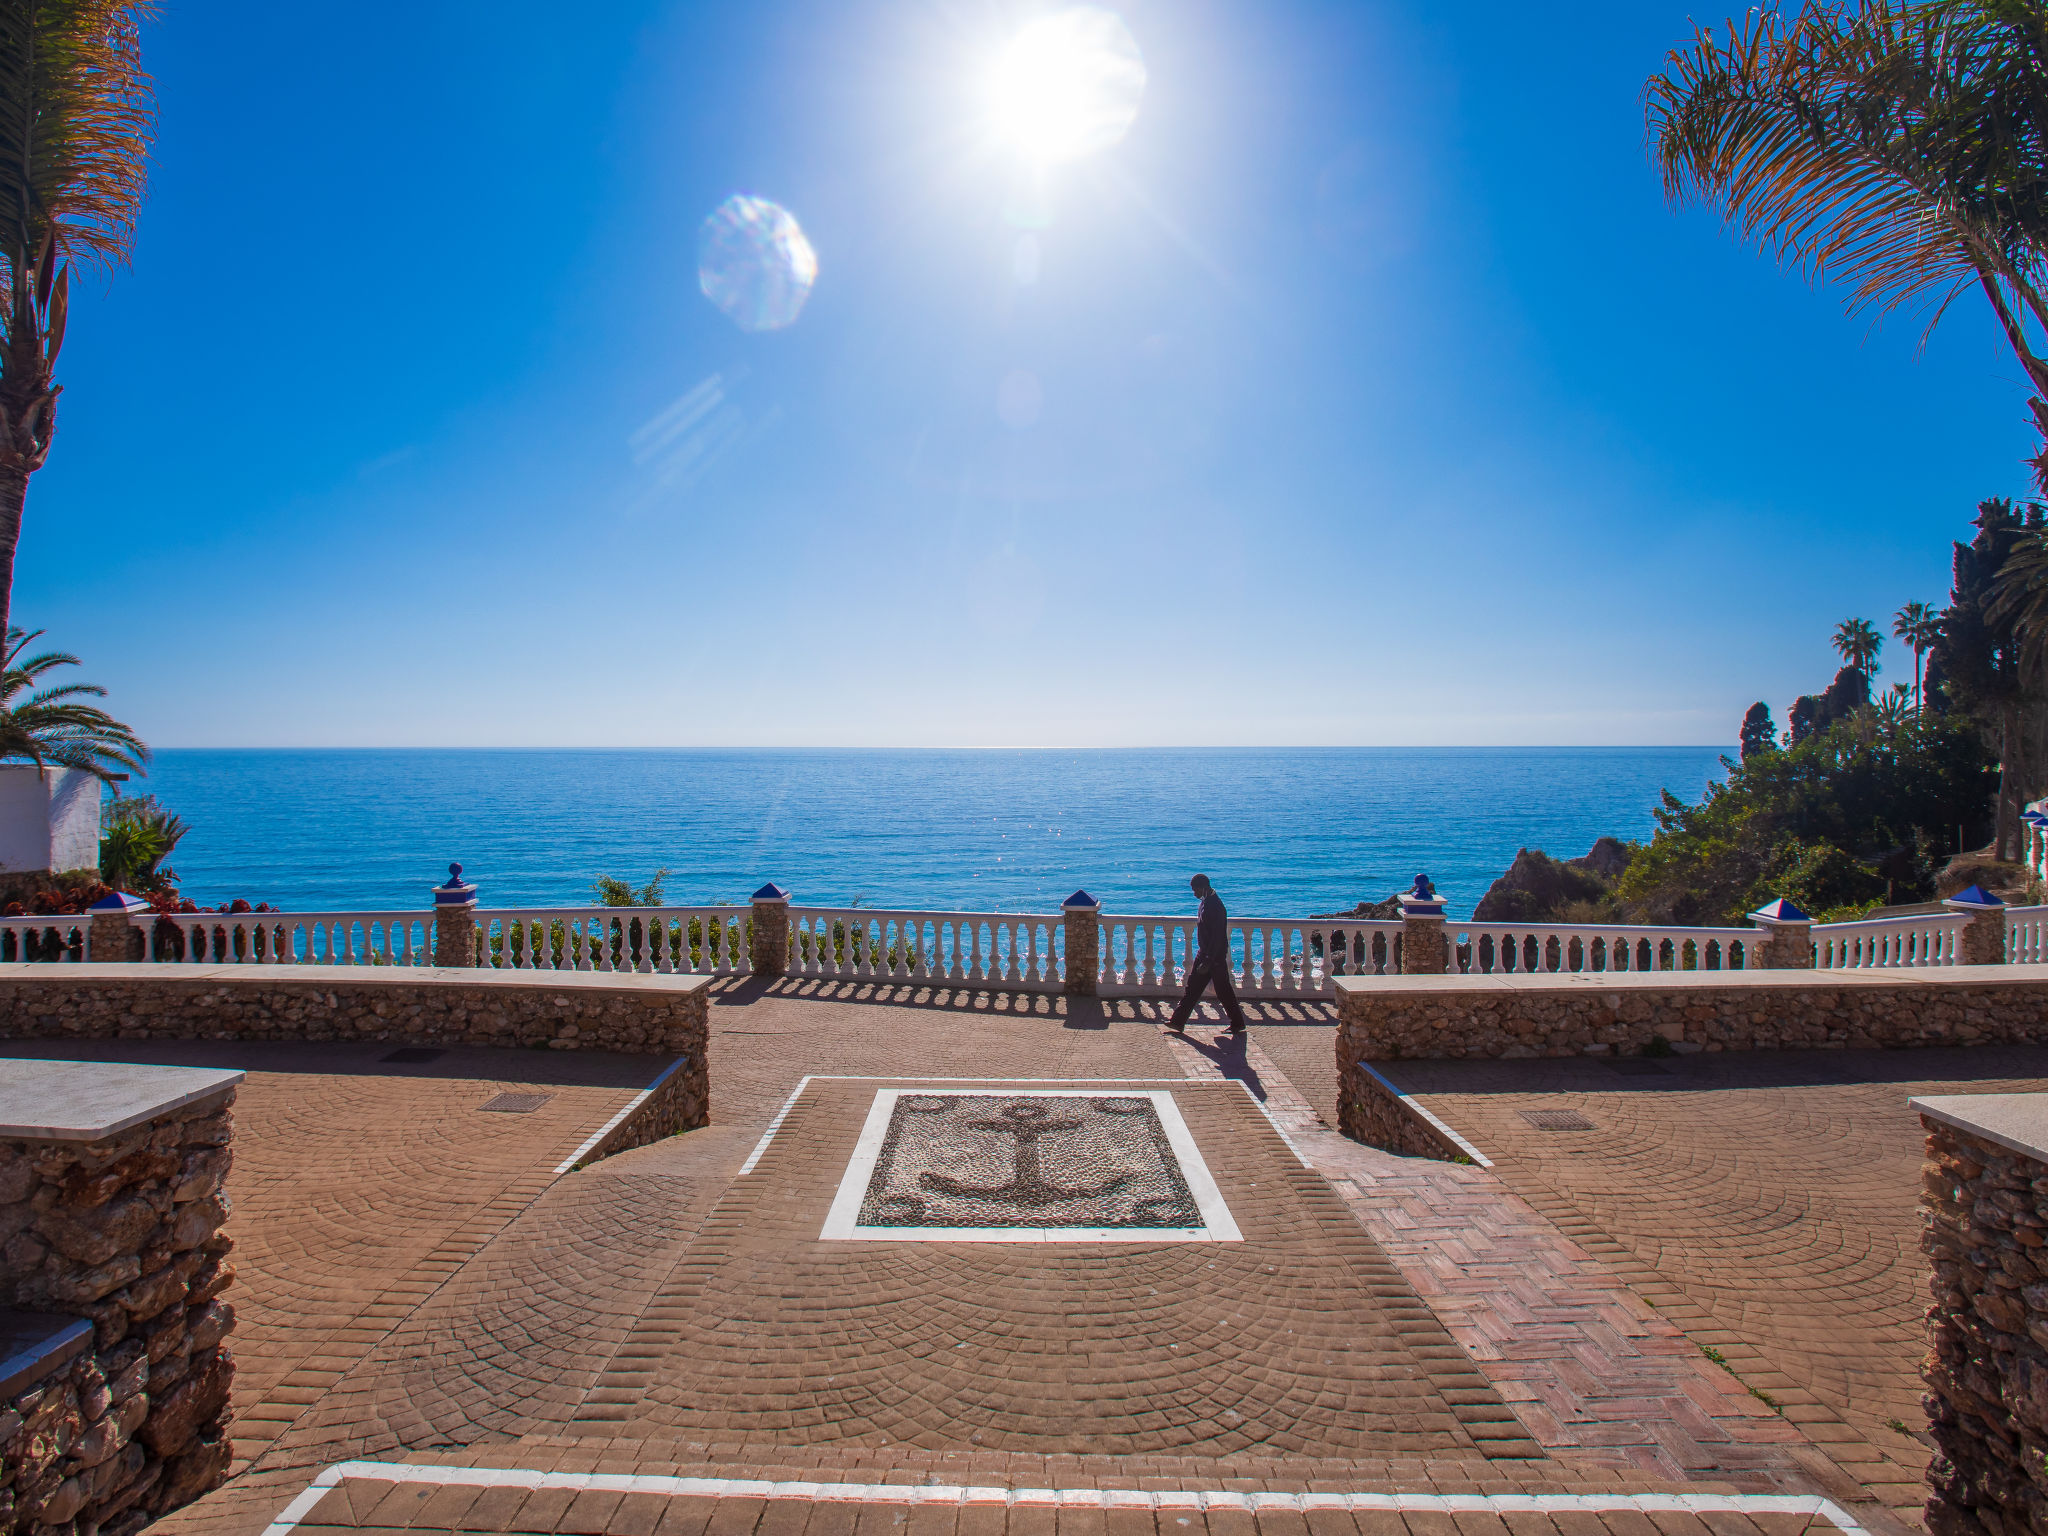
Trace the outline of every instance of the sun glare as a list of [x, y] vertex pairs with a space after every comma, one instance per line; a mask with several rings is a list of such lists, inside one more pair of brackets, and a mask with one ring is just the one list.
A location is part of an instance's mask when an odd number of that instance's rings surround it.
[[1121, 141], [1136, 117], [1148, 77], [1142, 57], [1124, 22], [1110, 10], [1080, 5], [1039, 16], [1021, 29], [1002, 52], [991, 75], [991, 117], [1000, 136], [1028, 159], [1039, 162], [1074, 160]]

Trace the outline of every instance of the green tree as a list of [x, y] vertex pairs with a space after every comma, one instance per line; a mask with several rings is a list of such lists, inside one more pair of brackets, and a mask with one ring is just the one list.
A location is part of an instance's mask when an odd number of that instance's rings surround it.
[[1866, 678], [1874, 676], [1879, 669], [1876, 659], [1882, 644], [1881, 634], [1870, 621], [1858, 618], [1842, 621], [1837, 627], [1832, 638], [1832, 646], [1848, 666], [1865, 674]]
[[1776, 727], [1767, 704], [1759, 702], [1752, 705], [1745, 714], [1740, 733], [1740, 758], [1745, 761], [1759, 752], [1773, 750], [1777, 746]]
[[106, 271], [126, 263], [147, 182], [147, 160], [155, 125], [151, 80], [141, 67], [139, 29], [155, 8], [132, 0], [0, 0], [0, 584], [0, 633], [8, 633], [13, 565], [29, 478], [47, 459], [55, 429], [55, 366], [66, 332], [71, 267], [75, 262]]
[[1931, 605], [1917, 600], [1905, 604], [1895, 613], [1893, 636], [1912, 650], [1915, 662], [1915, 673], [1912, 691], [1913, 705], [1916, 712], [1920, 709], [1922, 702], [1923, 660], [1926, 651], [1931, 648], [1939, 634], [1940, 615]]
[[1938, 669], [1949, 701], [1974, 717], [1996, 749], [2001, 768], [1994, 832], [1994, 857], [2015, 860], [2020, 856], [2018, 815], [2029, 779], [2020, 715], [2023, 700], [2022, 649], [2014, 606], [2000, 602], [2002, 573], [2029, 530], [2041, 528], [2039, 508], [2021, 515], [2008, 498], [1989, 498], [1979, 504], [1973, 541], [1954, 544], [1950, 601], [1943, 614], [1929, 674]]
[[597, 877], [593, 888], [600, 904], [609, 907], [658, 907], [662, 905], [663, 887], [671, 871], [663, 868], [656, 871], [648, 882], [636, 891], [628, 881], [605, 875]]
[[0, 759], [26, 758], [44, 769], [52, 766], [82, 769], [106, 780], [126, 771], [145, 772], [149, 752], [132, 729], [97, 708], [77, 702], [82, 697], [105, 697], [105, 689], [83, 682], [41, 687], [42, 678], [59, 667], [80, 665], [77, 657], [60, 651], [23, 656], [29, 643], [41, 637], [42, 631], [24, 633], [19, 627], [8, 630], [5, 650], [0, 655]]
[[103, 882], [116, 889], [146, 895], [175, 887], [176, 873], [162, 864], [190, 829], [181, 818], [165, 809], [151, 796], [117, 798], [109, 803], [104, 811], [100, 851], [100, 872]]
[[1841, 915], [1885, 898], [1908, 899], [1930, 893], [1932, 871], [1917, 854], [1942, 829], [1965, 823], [1982, 826], [1997, 782], [1976, 723], [1958, 714], [1895, 719], [1869, 709], [1835, 723], [1796, 746], [1729, 763], [1726, 781], [1711, 785], [1696, 805], [1665, 793], [1652, 840], [1636, 851], [1613, 891], [1629, 921], [1668, 924], [1731, 924], [1781, 894], [1817, 915]]
[[[1957, 296], [1973, 286], [1984, 294], [2032, 389], [2035, 424], [2048, 439], [2048, 362], [2034, 350], [2027, 328], [2047, 326], [2048, 160], [2042, 80], [2048, 77], [2048, 34], [2039, 0], [1809, 0], [1794, 12], [1757, 7], [1719, 33], [1700, 26], [1644, 87], [1649, 138], [1672, 201], [1695, 199], [1720, 209], [1729, 226], [1811, 277], [1841, 280], [1851, 309], [1925, 308], [1931, 330]], [[2035, 468], [2048, 487], [2048, 445]]]

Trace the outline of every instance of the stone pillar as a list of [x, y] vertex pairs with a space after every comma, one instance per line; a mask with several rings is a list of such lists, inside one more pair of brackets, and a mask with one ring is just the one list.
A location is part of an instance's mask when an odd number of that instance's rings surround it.
[[752, 973], [758, 976], [781, 976], [787, 972], [789, 944], [789, 893], [771, 881], [755, 892], [751, 898], [752, 908], [750, 958]]
[[1100, 954], [1100, 904], [1082, 888], [1062, 903], [1065, 964], [1064, 994], [1071, 997], [1093, 997], [1097, 995]]
[[129, 893], [114, 892], [91, 905], [87, 939], [86, 960], [92, 963], [114, 963], [137, 962], [145, 959], [146, 933], [135, 924], [136, 915], [149, 913], [149, 903]]
[[1445, 928], [1444, 902], [1425, 875], [1418, 875], [1412, 890], [1400, 894], [1399, 901], [1403, 920], [1401, 973], [1405, 975], [1443, 975], [1449, 970], [1449, 955]]
[[2007, 918], [2005, 905], [2001, 899], [1976, 884], [1941, 902], [1943, 907], [1951, 911], [1967, 914], [1971, 920], [1958, 936], [1956, 963], [1963, 965], [1992, 965], [2005, 963], [2007, 947]]
[[478, 965], [477, 926], [475, 922], [476, 886], [463, 881], [461, 863], [450, 863], [450, 880], [434, 889], [434, 965], [442, 967], [468, 968]]
[[1933, 1494], [1925, 1508], [1925, 1527], [1944, 1536], [1988, 1536], [2048, 1529], [2048, 1469], [2038, 1449], [2044, 1416], [2039, 1384], [2048, 1376], [2048, 1311], [2037, 1282], [2048, 1215], [2048, 1147], [2048, 1095], [1937, 1095], [1909, 1100], [1925, 1127], [1927, 1156], [1921, 1188], [1922, 1248], [1931, 1261], [1927, 1322], [1931, 1348], [1922, 1365], [1929, 1430], [1939, 1453], [1926, 1477]]
[[1745, 969], [1814, 969], [1814, 954], [1811, 936], [1812, 919], [1791, 902], [1782, 897], [1747, 915], [1763, 935], [1745, 957]]
[[242, 1072], [126, 1064], [17, 1061], [0, 1065], [0, 1196], [29, 1223], [11, 1245], [0, 1285], [0, 1320], [11, 1354], [28, 1342], [33, 1380], [12, 1380], [0, 1408], [0, 1498], [23, 1531], [103, 1531], [123, 1536], [224, 1483], [230, 1462], [233, 1305], [222, 1296], [234, 1280], [225, 1185], [231, 1162], [231, 1106]]

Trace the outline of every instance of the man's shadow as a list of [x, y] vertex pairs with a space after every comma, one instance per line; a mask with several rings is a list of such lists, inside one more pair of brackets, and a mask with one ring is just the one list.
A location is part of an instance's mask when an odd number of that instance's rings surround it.
[[1248, 1055], [1249, 1034], [1235, 1035], [1220, 1031], [1209, 1041], [1194, 1032], [1196, 1028], [1207, 1028], [1201, 1021], [1190, 1021], [1193, 1026], [1181, 1038], [1216, 1067], [1223, 1076], [1243, 1083], [1262, 1105], [1267, 1099], [1266, 1089], [1255, 1067], [1250, 1063]]

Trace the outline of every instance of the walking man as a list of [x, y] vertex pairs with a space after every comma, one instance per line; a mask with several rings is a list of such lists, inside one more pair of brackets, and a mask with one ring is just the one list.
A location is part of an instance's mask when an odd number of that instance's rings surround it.
[[1188, 969], [1185, 992], [1174, 1011], [1168, 1026], [1175, 1033], [1184, 1033], [1184, 1023], [1211, 984], [1230, 1021], [1229, 1035], [1242, 1036], [1245, 1031], [1244, 1017], [1231, 980], [1231, 956], [1226, 909], [1205, 875], [1195, 874], [1189, 884], [1200, 901], [1197, 934], [1197, 952]]

